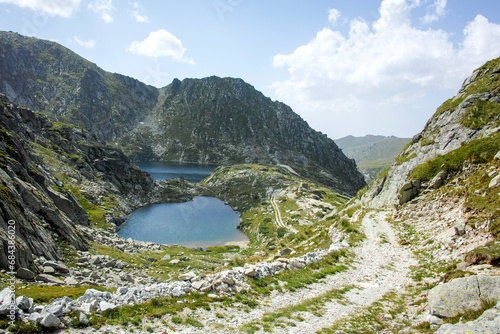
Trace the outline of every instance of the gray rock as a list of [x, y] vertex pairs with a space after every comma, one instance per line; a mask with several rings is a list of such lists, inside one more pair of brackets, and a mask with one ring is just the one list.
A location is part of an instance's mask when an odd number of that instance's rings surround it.
[[257, 276], [257, 272], [255, 267], [248, 267], [250, 268], [246, 268], [244, 272], [244, 275], [251, 277], [255, 277]]
[[175, 259], [173, 260], [172, 260], [168, 263], [173, 264], [175, 264], [173, 265], [180, 263], [180, 260], [179, 259]]
[[162, 257], [161, 261], [168, 260], [172, 259], [170, 258], [172, 257], [168, 254], [166, 254], [166, 255]]
[[500, 160], [500, 151], [495, 155], [494, 159], [499, 160]]
[[10, 304], [15, 300], [15, 296], [13, 291], [9, 288], [4, 288], [0, 293], [0, 305], [6, 304]]
[[69, 273], [69, 270], [66, 265], [59, 263], [51, 261], [45, 261], [43, 264], [44, 267], [51, 267], [58, 271], [62, 273]]
[[117, 294], [122, 295], [128, 294], [126, 293], [130, 290], [126, 287], [119, 287], [117, 290]]
[[189, 273], [181, 274], [179, 277], [180, 280], [185, 281], [189, 281], [197, 276], [196, 275], [194, 272], [187, 272]]
[[439, 328], [439, 330], [435, 333], [440, 334], [459, 334], [482, 333], [489, 333], [500, 334], [500, 303], [498, 303], [496, 307], [486, 311], [477, 319], [466, 323], [452, 324], [445, 324]]
[[281, 256], [285, 256], [290, 254], [294, 251], [293, 250], [289, 248], [286, 248], [282, 250], [281, 249], [280, 254]]
[[30, 310], [33, 306], [33, 299], [25, 296], [21, 296], [17, 298], [16, 299], [16, 304], [18, 308], [24, 311]]
[[63, 281], [62, 281], [56, 277], [53, 276], [48, 274], [41, 274], [36, 277], [37, 280], [42, 282], [55, 284], [59, 285], [63, 284]]
[[52, 275], [56, 273], [56, 270], [52, 267], [48, 266], [44, 266], [43, 269], [43, 273], [46, 274]]
[[461, 220], [457, 220], [454, 225], [455, 235], [459, 236], [463, 236], [466, 232], [467, 221]]
[[93, 312], [96, 312], [98, 307], [98, 302], [96, 301], [92, 301], [94, 302], [86, 303], [82, 303], [79, 309], [87, 314], [89, 314]]
[[447, 283], [439, 285], [432, 289], [429, 293], [428, 298], [430, 315], [442, 318], [449, 318], [454, 317], [469, 311], [476, 311], [482, 308], [484, 301], [493, 302], [497, 302], [500, 298], [500, 277], [492, 276], [473, 276], [466, 278], [459, 278]]
[[89, 321], [86, 315], [82, 312], [80, 312], [79, 319], [80, 323], [86, 326], [87, 325], [89, 324]]
[[399, 204], [401, 205], [406, 203], [412, 200], [419, 195], [420, 191], [421, 183], [417, 180], [413, 180], [408, 182], [403, 185], [399, 192]]
[[104, 301], [102, 301], [99, 303], [99, 307], [101, 312], [105, 311], [109, 309], [113, 309], [117, 307], [117, 305]]
[[186, 292], [180, 288], [179, 287], [175, 287], [172, 291], [172, 296], [175, 297], [180, 297], [184, 295], [185, 295]]
[[500, 175], [497, 175], [497, 176], [493, 178], [489, 184], [489, 188], [498, 187], [500, 184]]
[[79, 284], [78, 280], [74, 277], [70, 276], [70, 277], [65, 278], [65, 281], [64, 279], [65, 284], [74, 286], [79, 285]]
[[34, 312], [30, 314], [27, 319], [30, 321], [35, 322], [36, 322], [40, 321], [43, 317], [40, 313], [36, 312]]
[[43, 316], [47, 315], [48, 314], [52, 314], [58, 317], [63, 315], [64, 307], [63, 305], [57, 304], [52, 303], [52, 304], [46, 306], [42, 309], [41, 314]]
[[30, 270], [26, 268], [19, 268], [16, 274], [16, 275], [18, 278], [30, 281], [34, 280], [35, 276], [35, 274]]
[[45, 327], [55, 327], [59, 326], [61, 322], [58, 317], [53, 314], [49, 313], [45, 315], [40, 322], [40, 326], [41, 325]]
[[442, 186], [448, 175], [447, 171], [446, 170], [442, 170], [432, 179], [430, 183], [429, 188], [436, 189], [440, 188]]

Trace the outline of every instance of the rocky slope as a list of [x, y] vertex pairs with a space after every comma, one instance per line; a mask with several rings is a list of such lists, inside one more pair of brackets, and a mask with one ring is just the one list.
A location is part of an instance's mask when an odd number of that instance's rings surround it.
[[313, 129], [287, 106], [271, 100], [240, 79], [210, 77], [201, 79], [174, 80], [169, 86], [159, 89], [144, 84], [134, 79], [113, 73], [108, 73], [56, 43], [22, 36], [12, 32], [0, 32], [0, 92], [5, 94], [11, 101], [45, 113], [53, 119], [83, 127], [94, 133], [102, 140], [115, 143], [124, 149], [126, 154], [137, 160], [147, 159], [222, 164], [247, 163], [262, 163], [289, 164], [305, 177], [311, 178], [351, 195], [366, 184], [357, 170], [354, 161], [347, 158], [331, 139]]
[[105, 71], [66, 48], [54, 42], [24, 36], [11, 32], [0, 32], [0, 92], [4, 94], [13, 102], [36, 111], [45, 112], [58, 121], [69, 123], [86, 128], [97, 135], [101, 140], [110, 141], [133, 129], [157, 103], [158, 90], [129, 77]]
[[50, 260], [56, 260], [61, 258], [65, 249], [87, 250], [89, 240], [78, 226], [108, 227], [121, 222], [131, 210], [149, 203], [189, 199], [189, 189], [183, 189], [181, 194], [177, 193], [176, 187], [171, 187], [166, 183], [158, 184], [146, 173], [140, 170], [118, 149], [105, 145], [93, 135], [75, 126], [49, 121], [47, 117], [11, 103], [4, 95], [0, 95], [0, 189], [2, 196], [0, 203], [0, 247], [0, 267], [8, 269], [8, 222], [14, 220], [16, 231], [16, 269], [22, 267], [34, 269], [33, 258], [41, 256]]
[[[373, 183], [368, 191], [363, 197], [363, 202], [373, 207], [394, 206], [402, 204], [415, 197], [422, 188], [422, 182], [430, 181], [442, 171], [440, 178], [446, 178], [445, 174], [459, 172], [462, 163], [469, 161], [485, 162], [491, 160], [496, 153], [494, 147], [498, 140], [498, 133], [500, 129], [499, 111], [500, 95], [500, 58], [489, 62], [475, 71], [464, 83], [457, 96], [445, 102], [428, 122], [422, 132], [414, 136], [411, 142], [399, 155], [389, 170], [384, 173]], [[412, 175], [417, 167], [427, 163], [436, 164], [440, 162], [444, 165], [435, 166], [429, 175]], [[459, 155], [455, 158], [449, 155], [452, 151]], [[485, 147], [493, 146], [490, 150]]]

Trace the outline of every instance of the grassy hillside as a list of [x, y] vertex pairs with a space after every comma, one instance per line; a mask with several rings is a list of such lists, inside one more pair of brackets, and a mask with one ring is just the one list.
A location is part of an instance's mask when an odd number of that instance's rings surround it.
[[355, 160], [360, 171], [364, 174], [367, 181], [374, 179], [379, 173], [387, 168], [391, 165], [395, 158], [410, 141], [410, 138], [400, 138], [392, 136], [391, 137], [368, 135], [363, 137], [348, 136], [335, 140], [336, 144], [340, 147], [346, 156]]

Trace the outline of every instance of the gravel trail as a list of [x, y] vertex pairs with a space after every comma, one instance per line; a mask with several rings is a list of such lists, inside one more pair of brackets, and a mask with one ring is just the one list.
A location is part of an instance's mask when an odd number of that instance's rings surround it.
[[[324, 304], [323, 314], [319, 317], [309, 312], [300, 312], [301, 321], [286, 319], [286, 322], [296, 324], [285, 328], [275, 327], [273, 333], [313, 333], [325, 327], [329, 327], [336, 321], [352, 313], [358, 308], [367, 306], [378, 300], [387, 292], [404, 288], [411, 281], [407, 276], [410, 266], [418, 264], [411, 253], [400, 246], [397, 237], [389, 223], [385, 220], [386, 212], [370, 212], [363, 218], [362, 225], [366, 238], [360, 245], [354, 249], [356, 255], [354, 263], [350, 269], [338, 274], [329, 276], [318, 283], [311, 284], [306, 288], [299, 289], [294, 292], [281, 293], [274, 291], [270, 296], [264, 297], [259, 306], [247, 313], [235, 308], [228, 310], [233, 319], [219, 319], [207, 312], [206, 316], [205, 331], [214, 323], [214, 333], [226, 333], [231, 332], [238, 333], [240, 326], [260, 320], [267, 313], [272, 313], [289, 306], [297, 305], [306, 300], [319, 297], [331, 290], [351, 286], [355, 287], [344, 294], [342, 300], [332, 300]], [[183, 333], [193, 333], [192, 329], [186, 329]], [[223, 326], [223, 330], [219, 329]]]

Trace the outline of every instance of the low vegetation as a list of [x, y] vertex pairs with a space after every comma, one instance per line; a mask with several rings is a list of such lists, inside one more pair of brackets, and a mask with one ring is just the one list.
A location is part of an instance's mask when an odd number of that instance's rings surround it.
[[494, 136], [476, 140], [444, 155], [438, 157], [418, 166], [413, 172], [410, 177], [419, 180], [430, 180], [442, 170], [446, 170], [450, 173], [461, 171], [465, 162], [485, 163], [491, 161], [500, 146], [500, 133]]

